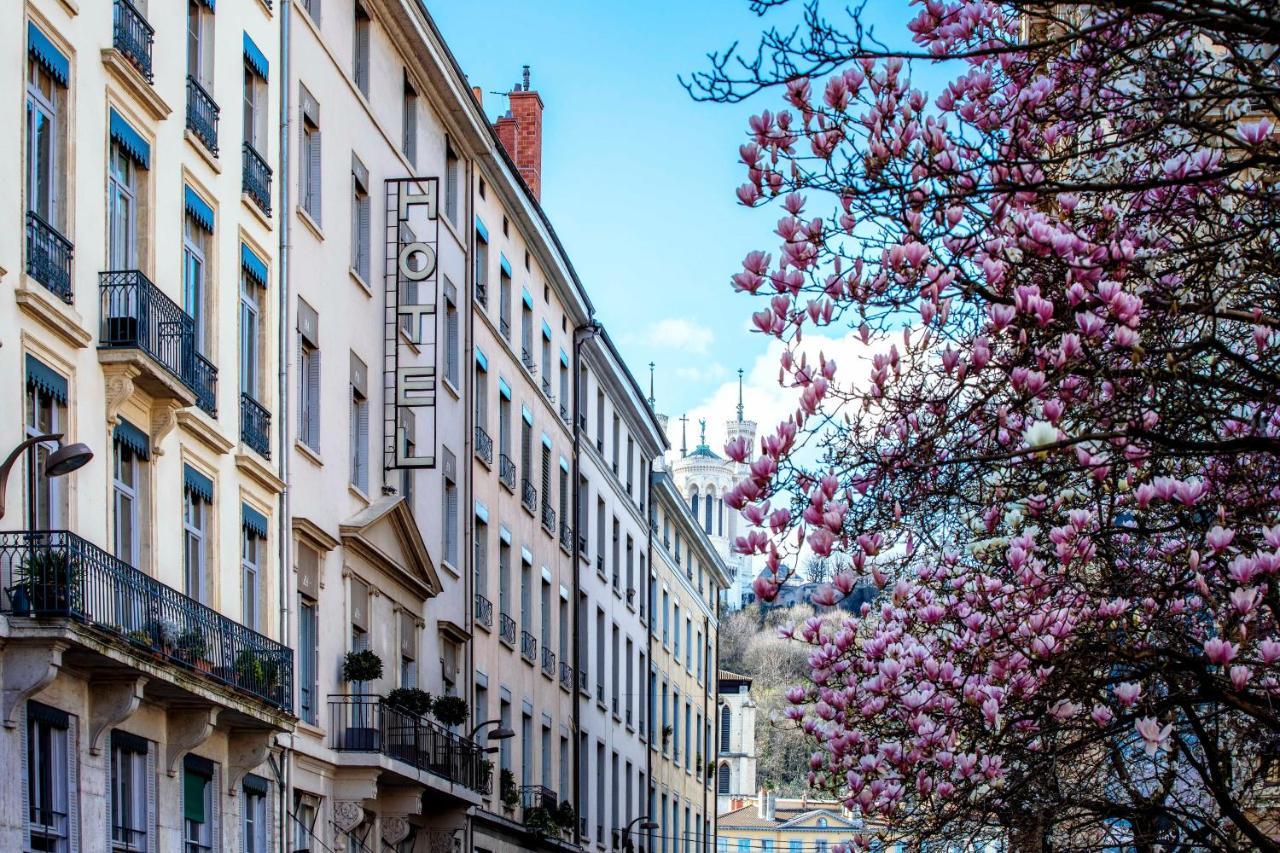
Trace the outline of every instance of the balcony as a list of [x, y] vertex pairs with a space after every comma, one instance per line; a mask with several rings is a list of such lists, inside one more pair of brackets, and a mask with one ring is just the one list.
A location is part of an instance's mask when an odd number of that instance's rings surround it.
[[203, 398], [212, 409], [216, 391], [216, 373], [207, 362], [199, 363], [195, 350], [195, 321], [188, 314], [155, 286], [142, 272], [134, 270], [100, 272], [100, 362], [130, 361], [142, 371], [134, 380], [153, 395], [177, 400], [183, 407]]
[[537, 371], [537, 366], [527, 346], [522, 348], [521, 360], [523, 365], [530, 374], [531, 375], [536, 375]]
[[556, 654], [544, 643], [541, 658], [541, 666], [544, 674], [553, 679], [556, 677]]
[[483, 428], [476, 426], [474, 432], [474, 441], [475, 455], [487, 466], [491, 466], [493, 459], [493, 440]]
[[588, 540], [586, 534], [579, 534], [578, 539], [578, 549], [580, 556], [587, 559], [588, 545]]
[[128, 0], [114, 0], [113, 46], [132, 63], [148, 82], [153, 82], [152, 52], [154, 29], [136, 7]]
[[561, 419], [567, 427], [572, 428], [572, 418], [566, 403], [562, 400], [559, 405], [559, 411]]
[[241, 424], [241, 440], [249, 447], [257, 452], [266, 459], [270, 459], [270, 427], [271, 413], [249, 394], [242, 392], [240, 398]]
[[499, 318], [499, 325], [500, 331], [503, 337], [509, 340], [511, 335], [510, 319], [504, 316]]
[[475, 622], [481, 625], [487, 629], [491, 629], [493, 624], [493, 605], [491, 601], [477, 592], [474, 596], [474, 604], [473, 615]]
[[514, 492], [516, 480], [516, 467], [514, 462], [506, 453], [500, 454], [499, 461], [499, 478], [502, 485], [510, 491]]
[[534, 635], [527, 631], [521, 630], [521, 656], [531, 663], [535, 662], [537, 658], [537, 640]]
[[587, 696], [590, 696], [590, 692], [588, 675], [585, 669], [578, 669], [578, 686], [581, 693]]
[[536, 512], [538, 504], [538, 499], [537, 490], [529, 480], [523, 479], [522, 484], [521, 502], [528, 511], [532, 513]]
[[194, 353], [192, 362], [191, 383], [196, 395], [196, 405], [212, 416], [216, 416], [217, 410], [216, 390], [218, 369], [212, 363], [199, 353]]
[[218, 124], [220, 109], [212, 97], [192, 75], [187, 77], [187, 99], [186, 126], [216, 158], [218, 152]]
[[475, 283], [475, 301], [480, 305], [487, 308], [487, 285], [485, 282], [477, 280]]
[[267, 217], [271, 215], [271, 188], [272, 170], [263, 158], [250, 143], [244, 142], [243, 149], [242, 189]]
[[554, 536], [556, 532], [556, 526], [557, 514], [555, 509], [548, 504], [543, 506], [541, 514], [541, 522], [544, 529], [550, 534]]
[[330, 721], [330, 748], [340, 752], [369, 752], [378, 753], [482, 794], [488, 793], [491, 779], [483, 748], [471, 740], [456, 734], [434, 722], [385, 703], [383, 697], [373, 694], [329, 695]]
[[14, 617], [66, 619], [93, 629], [95, 636], [137, 654], [156, 657], [193, 671], [201, 679], [224, 685], [285, 712], [292, 711], [293, 651], [165, 585], [68, 531], [0, 532], [0, 581], [3, 585], [0, 611]]
[[544, 373], [541, 382], [542, 391], [549, 401], [555, 402], [555, 396], [552, 390], [552, 385], [550, 377]]
[[567, 520], [562, 520], [560, 526], [560, 544], [565, 550], [571, 553], [573, 546], [573, 535], [572, 528]]
[[572, 665], [565, 661], [560, 661], [559, 680], [562, 689], [572, 692], [574, 679], [573, 674], [574, 671]]
[[539, 785], [521, 785], [520, 790], [520, 796], [522, 809], [527, 810], [538, 808], [553, 812], [558, 808], [559, 802], [557, 792], [545, 786]]
[[516, 621], [506, 613], [501, 613], [499, 620], [499, 635], [501, 640], [509, 646], [514, 648], [516, 640]]
[[73, 287], [71, 275], [71, 264], [73, 253], [73, 244], [34, 211], [28, 211], [26, 215], [26, 273], [68, 304], [73, 303]]

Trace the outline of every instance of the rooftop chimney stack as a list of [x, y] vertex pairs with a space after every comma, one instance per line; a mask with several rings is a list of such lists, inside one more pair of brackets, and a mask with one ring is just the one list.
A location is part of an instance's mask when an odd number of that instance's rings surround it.
[[536, 199], [540, 200], [543, 104], [537, 92], [530, 88], [530, 66], [524, 65], [522, 71], [522, 78], [508, 94], [510, 108], [508, 114], [498, 119], [495, 126], [500, 141]]

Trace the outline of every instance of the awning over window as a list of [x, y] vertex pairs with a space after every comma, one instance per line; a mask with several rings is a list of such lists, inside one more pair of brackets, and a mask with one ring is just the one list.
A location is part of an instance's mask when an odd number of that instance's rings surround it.
[[33, 356], [28, 354], [26, 358], [26, 382], [28, 387], [35, 387], [49, 394], [62, 403], [67, 403], [68, 397], [68, 387], [66, 378], [56, 372]]
[[214, 213], [212, 207], [203, 200], [196, 191], [189, 186], [184, 186], [184, 197], [185, 209], [204, 230], [212, 233], [214, 225]]
[[246, 774], [242, 781], [242, 786], [243, 790], [251, 794], [262, 796], [267, 796], [269, 792], [269, 783], [265, 778], [254, 774]]
[[55, 47], [50, 39], [33, 23], [28, 22], [28, 45], [29, 55], [34, 59], [60, 84], [65, 87], [69, 84], [69, 62], [65, 55]]
[[136, 455], [145, 460], [149, 458], [149, 439], [146, 433], [122, 417], [114, 429], [113, 434], [114, 441], [131, 449]]
[[475, 229], [481, 238], [483, 240], [487, 242], [489, 238], [488, 232], [486, 227], [478, 215], [475, 219]]
[[488, 362], [487, 357], [481, 348], [477, 346], [475, 349], [475, 356], [476, 364], [479, 365], [480, 369], [486, 371], [488, 370]]
[[500, 261], [500, 266], [502, 270], [508, 277], [512, 277], [512, 268], [509, 261], [505, 256], [505, 254], [500, 253], [499, 259]]
[[243, 36], [244, 55], [246, 62], [253, 71], [265, 80], [268, 76], [269, 65], [265, 56], [246, 32]]
[[522, 300], [524, 305], [532, 311], [533, 306], [533, 300], [528, 290], [522, 287]]
[[213, 483], [211, 479], [188, 465], [184, 465], [184, 489], [207, 501], [212, 502], [213, 498]]
[[268, 537], [268, 522], [266, 516], [256, 510], [248, 504], [242, 504], [242, 524], [244, 529], [257, 536], [264, 539]]
[[268, 271], [266, 263], [246, 244], [242, 243], [241, 257], [242, 267], [249, 277], [265, 288], [268, 283]]
[[150, 169], [150, 146], [138, 131], [137, 131], [118, 113], [113, 108], [110, 112], [110, 131], [111, 139], [122, 147], [128, 156], [136, 162], [138, 166], [144, 169]]
[[500, 396], [509, 401], [512, 399], [512, 392], [508, 383], [500, 377], [498, 382], [499, 388]]

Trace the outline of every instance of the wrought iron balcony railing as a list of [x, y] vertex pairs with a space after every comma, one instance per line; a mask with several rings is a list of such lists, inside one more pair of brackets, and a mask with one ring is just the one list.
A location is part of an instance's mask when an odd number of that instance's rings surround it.
[[578, 686], [581, 693], [588, 696], [590, 695], [589, 681], [588, 674], [585, 669], [578, 669]]
[[567, 521], [562, 520], [560, 526], [560, 543], [564, 549], [571, 552], [573, 545], [573, 535], [572, 528]]
[[487, 466], [492, 464], [493, 456], [493, 440], [482, 427], [476, 425], [474, 437], [475, 455]]
[[482, 281], [475, 281], [475, 301], [480, 305], [487, 308], [487, 284]]
[[271, 189], [272, 171], [264, 158], [246, 141], [243, 145], [243, 158], [242, 189], [267, 216], [271, 216]]
[[154, 29], [147, 21], [140, 11], [128, 0], [114, 0], [113, 31], [113, 44], [138, 70], [148, 82], [153, 82], [152, 52]]
[[596, 554], [596, 572], [603, 578], [606, 574], [604, 554]]
[[187, 78], [187, 101], [186, 126], [216, 158], [218, 152], [218, 125], [220, 109], [212, 97], [194, 77], [190, 75]]
[[578, 548], [579, 554], [585, 558], [588, 552], [588, 537], [584, 534], [578, 534]]
[[271, 413], [249, 394], [242, 392], [240, 400], [241, 420], [241, 441], [267, 459], [271, 458], [270, 445], [270, 427]]
[[503, 337], [510, 340], [511, 332], [510, 319], [504, 316], [499, 318], [499, 325], [500, 331]]
[[542, 391], [549, 400], [554, 402], [555, 396], [552, 390], [552, 385], [550, 377], [544, 373], [541, 382]]
[[65, 618], [90, 626], [116, 643], [173, 662], [288, 712], [292, 710], [293, 662], [292, 650], [184, 595], [72, 533], [64, 531], [0, 532], [0, 611], [13, 616]]
[[517, 629], [515, 620], [506, 613], [500, 613], [499, 624], [500, 629], [499, 633], [500, 639], [511, 647], [515, 646]]
[[207, 359], [198, 353], [194, 353], [192, 361], [191, 385], [196, 394], [197, 405], [203, 410], [212, 416], [217, 416], [217, 368]]
[[572, 418], [566, 403], [562, 400], [559, 406], [559, 411], [561, 419], [567, 427], [572, 427]]
[[568, 691], [572, 691], [574, 678], [573, 674], [574, 670], [571, 664], [562, 660], [560, 664], [559, 678], [560, 684], [562, 688]]
[[551, 678], [556, 678], [556, 654], [544, 643], [542, 650], [541, 661], [542, 671]]
[[555, 536], [557, 515], [556, 510], [548, 504], [544, 504], [541, 514], [541, 523], [545, 530]]
[[520, 787], [521, 807], [526, 810], [537, 808], [553, 811], [558, 808], [559, 802], [557, 792], [543, 785], [523, 785]]
[[71, 263], [73, 255], [73, 244], [33, 210], [26, 213], [26, 270], [29, 275], [69, 305], [73, 303], [73, 289], [71, 273]]
[[500, 454], [499, 461], [499, 478], [501, 483], [510, 491], [514, 492], [516, 477], [516, 466], [513, 460], [507, 454]]
[[535, 636], [529, 632], [521, 630], [521, 653], [524, 658], [530, 662], [535, 662], [537, 657], [537, 648], [538, 644]]
[[142, 272], [135, 270], [101, 272], [100, 277], [101, 318], [100, 347], [108, 349], [138, 349], [143, 351], [194, 392], [194, 339], [195, 327], [193, 318], [155, 286]]
[[487, 628], [492, 628], [493, 620], [493, 605], [491, 601], [477, 592], [474, 596], [474, 618], [476, 622]]
[[523, 506], [531, 512], [535, 512], [538, 504], [538, 497], [537, 490], [529, 480], [522, 480], [522, 488], [521, 499]]
[[434, 722], [387, 703], [381, 696], [371, 694], [329, 695], [330, 719], [330, 745], [333, 750], [347, 752], [375, 752], [462, 785], [478, 793], [488, 793], [491, 773], [482, 747], [472, 740], [454, 733]]
[[532, 376], [537, 374], [537, 366], [527, 346], [522, 347], [521, 361], [524, 366]]

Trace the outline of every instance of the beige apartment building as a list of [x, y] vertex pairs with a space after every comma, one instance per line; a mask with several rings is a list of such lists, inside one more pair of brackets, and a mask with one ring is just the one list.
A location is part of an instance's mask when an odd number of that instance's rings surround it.
[[668, 471], [661, 464], [652, 476], [654, 497], [652, 570], [650, 608], [654, 615], [649, 649], [653, 667], [650, 678], [652, 772], [649, 811], [660, 826], [650, 844], [650, 853], [710, 853], [715, 837], [715, 793], [713, 788], [716, 748], [714, 717], [717, 704], [718, 603], [730, 580], [724, 563], [701, 523], [694, 519]]
[[154, 0], [33, 0], [3, 4], [0, 42], [10, 94], [0, 192], [10, 206], [0, 244], [0, 363], [0, 456], [32, 443], [10, 459], [0, 531], [0, 765], [10, 781], [0, 795], [0, 849], [54, 851], [275, 850], [281, 838], [280, 754], [293, 727], [293, 657], [281, 623], [281, 479], [277, 340], [281, 312], [278, 185], [268, 164], [276, 161], [280, 10], [257, 0], [164, 4]]

